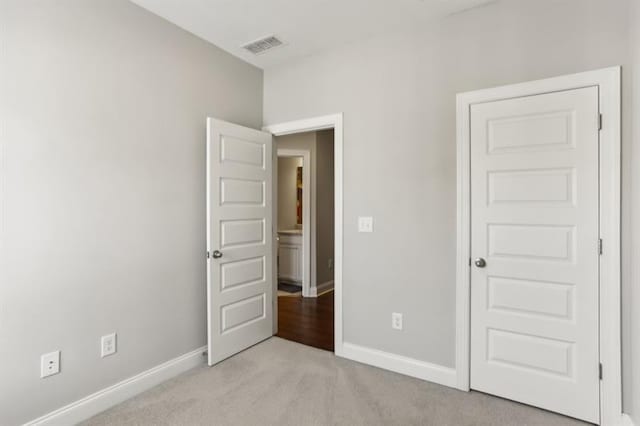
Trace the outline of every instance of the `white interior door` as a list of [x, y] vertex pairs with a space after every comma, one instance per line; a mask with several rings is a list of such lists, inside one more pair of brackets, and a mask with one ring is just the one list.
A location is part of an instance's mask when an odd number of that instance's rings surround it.
[[474, 263], [471, 276], [471, 388], [596, 423], [599, 423], [599, 354], [598, 350], [599, 272], [599, 112], [597, 87], [584, 88], [473, 105], [471, 111], [471, 249]]
[[271, 336], [273, 319], [272, 292], [273, 231], [272, 226], [272, 135], [256, 130], [209, 118], [207, 122], [207, 228], [208, 272], [207, 286], [208, 316], [208, 363], [212, 365]]

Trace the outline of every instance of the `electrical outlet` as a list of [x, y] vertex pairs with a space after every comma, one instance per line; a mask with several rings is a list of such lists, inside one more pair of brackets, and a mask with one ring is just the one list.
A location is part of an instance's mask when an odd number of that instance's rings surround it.
[[117, 353], [117, 339], [116, 332], [108, 335], [102, 336], [101, 343], [101, 357], [105, 357]]
[[403, 328], [403, 314], [401, 313], [392, 313], [392, 328], [398, 330], [402, 330]]
[[358, 217], [358, 232], [371, 233], [373, 232], [373, 218], [371, 217]]
[[60, 373], [60, 350], [41, 355], [41, 378], [43, 378]]

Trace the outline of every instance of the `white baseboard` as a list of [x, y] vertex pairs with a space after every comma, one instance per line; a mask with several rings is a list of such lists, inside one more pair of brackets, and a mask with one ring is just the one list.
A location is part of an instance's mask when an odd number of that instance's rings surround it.
[[633, 421], [629, 415], [623, 413], [622, 416], [622, 426], [634, 426], [634, 422]]
[[326, 291], [334, 288], [334, 280], [331, 280], [318, 285], [315, 287], [311, 287], [310, 290], [310, 297], [316, 297]]
[[27, 423], [25, 426], [53, 426], [74, 425], [159, 384], [205, 362], [203, 354], [207, 347], [203, 347], [166, 362], [74, 402]]
[[353, 344], [345, 342], [342, 346], [341, 354], [339, 356], [359, 362], [424, 380], [451, 387], [456, 387], [457, 378], [455, 369], [429, 363], [411, 358]]

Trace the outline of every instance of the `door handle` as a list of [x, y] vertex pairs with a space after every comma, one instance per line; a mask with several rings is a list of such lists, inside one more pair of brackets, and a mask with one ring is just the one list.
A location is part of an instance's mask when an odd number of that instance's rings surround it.
[[481, 268], [482, 268], [486, 267], [486, 263], [485, 259], [481, 258], [477, 258], [474, 263], [475, 263], [476, 267]]
[[212, 256], [214, 259], [218, 259], [223, 257], [223, 253], [217, 250], [215, 250], [214, 252], [213, 250]]

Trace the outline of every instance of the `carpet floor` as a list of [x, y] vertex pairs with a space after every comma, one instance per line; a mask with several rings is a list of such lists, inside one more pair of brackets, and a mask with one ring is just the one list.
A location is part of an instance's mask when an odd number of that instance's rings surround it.
[[476, 392], [468, 393], [336, 357], [333, 353], [305, 346], [274, 337], [212, 367], [199, 367], [147, 391], [86, 421], [84, 425], [308, 425], [386, 425], [465, 426], [478, 425], [505, 426], [509, 425], [550, 426], [585, 425], [582, 422], [524, 405]]

